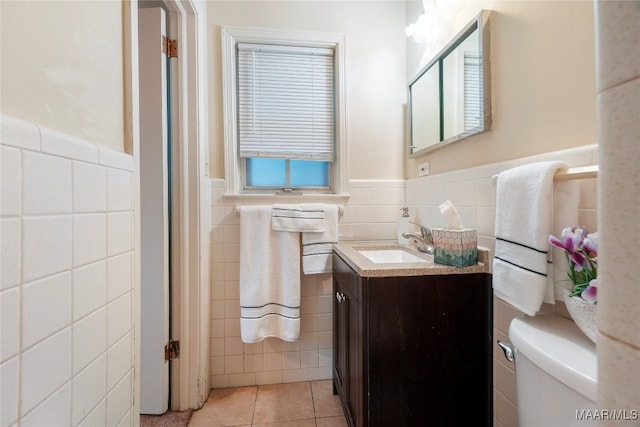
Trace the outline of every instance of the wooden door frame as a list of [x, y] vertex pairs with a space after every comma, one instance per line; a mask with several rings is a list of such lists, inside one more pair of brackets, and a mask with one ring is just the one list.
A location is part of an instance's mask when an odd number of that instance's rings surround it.
[[[174, 177], [178, 194], [174, 200], [173, 213], [177, 236], [171, 247], [174, 262], [173, 285], [173, 320], [171, 325], [173, 338], [180, 341], [180, 356], [172, 364], [171, 411], [202, 407], [209, 393], [209, 363], [208, 320], [209, 280], [206, 268], [201, 267], [209, 261], [201, 259], [201, 226], [200, 209], [201, 183], [205, 178], [205, 163], [207, 144], [207, 84], [206, 61], [206, 3], [195, 0], [162, 0], [170, 16], [170, 37], [178, 40], [177, 75], [175, 81], [177, 85], [177, 110], [173, 115], [173, 161], [177, 171]], [[134, 156], [134, 270], [134, 316], [135, 332], [134, 419], [138, 419], [140, 396], [140, 220], [140, 164], [138, 36], [138, 0], [123, 1], [123, 38], [125, 106], [125, 150]]]

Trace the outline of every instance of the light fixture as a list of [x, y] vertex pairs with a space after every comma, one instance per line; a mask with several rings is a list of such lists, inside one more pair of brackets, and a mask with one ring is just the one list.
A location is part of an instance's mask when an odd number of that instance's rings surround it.
[[436, 43], [453, 23], [455, 16], [462, 8], [464, 4], [464, 0], [422, 0], [423, 11], [418, 17], [416, 22], [405, 27], [405, 32], [408, 37], [412, 37], [416, 43]]
[[425, 41], [426, 35], [426, 30], [424, 22], [426, 20], [424, 11], [419, 16], [416, 22], [405, 27], [405, 32], [408, 37], [412, 37], [417, 43], [421, 43]]
[[422, 0], [423, 12], [418, 17], [415, 23], [411, 24], [405, 28], [406, 37], [411, 37], [418, 43], [423, 43], [427, 40], [432, 29], [437, 24], [438, 10], [443, 6], [439, 3], [443, 2], [439, 0], [437, 5], [435, 0]]

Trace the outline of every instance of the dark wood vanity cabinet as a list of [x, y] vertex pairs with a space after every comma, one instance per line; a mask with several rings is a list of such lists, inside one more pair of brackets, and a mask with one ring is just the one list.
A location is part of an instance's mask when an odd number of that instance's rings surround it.
[[485, 273], [390, 277], [360, 277], [339, 255], [333, 254], [334, 326], [334, 368], [333, 372], [334, 390], [340, 397], [348, 423], [351, 427], [380, 426], [489, 426], [493, 424], [492, 415], [492, 293], [490, 275]]

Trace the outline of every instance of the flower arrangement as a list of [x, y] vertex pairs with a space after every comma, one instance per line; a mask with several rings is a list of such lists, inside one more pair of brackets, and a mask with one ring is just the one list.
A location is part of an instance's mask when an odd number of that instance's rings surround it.
[[549, 242], [556, 247], [563, 249], [569, 266], [568, 276], [573, 285], [570, 290], [569, 296], [574, 297], [578, 296], [592, 304], [597, 303], [597, 288], [598, 284], [597, 275], [597, 265], [598, 233], [592, 233], [590, 235], [585, 227], [579, 228], [569, 228], [564, 229], [559, 239], [551, 234], [549, 237]]

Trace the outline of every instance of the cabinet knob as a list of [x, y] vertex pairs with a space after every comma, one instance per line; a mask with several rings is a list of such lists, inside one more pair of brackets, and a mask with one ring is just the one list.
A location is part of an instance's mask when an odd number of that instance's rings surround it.
[[340, 292], [336, 292], [336, 298], [338, 302], [339, 303], [343, 303], [341, 302], [345, 301], [346, 297], [342, 294]]

